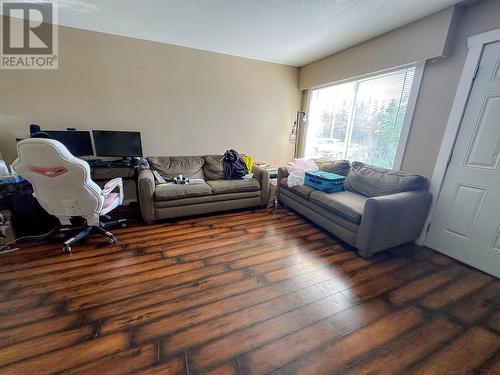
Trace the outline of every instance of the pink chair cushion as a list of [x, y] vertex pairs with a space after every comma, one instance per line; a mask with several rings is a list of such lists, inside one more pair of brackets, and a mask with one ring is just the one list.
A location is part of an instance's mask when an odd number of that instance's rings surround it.
[[117, 193], [111, 193], [106, 196], [103, 204], [103, 208], [106, 208], [110, 206], [115, 200], [119, 199], [119, 194]]

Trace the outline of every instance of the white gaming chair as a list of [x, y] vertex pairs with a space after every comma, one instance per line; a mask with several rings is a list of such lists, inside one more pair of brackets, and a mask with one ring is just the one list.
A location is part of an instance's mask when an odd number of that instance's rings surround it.
[[76, 235], [64, 242], [64, 253], [70, 253], [72, 244], [95, 231], [106, 235], [112, 244], [116, 243], [116, 237], [105, 229], [115, 225], [126, 226], [126, 219], [104, 223], [100, 222], [100, 216], [105, 215], [123, 202], [123, 185], [121, 177], [109, 181], [102, 190], [91, 178], [90, 168], [88, 163], [72, 155], [64, 145], [57, 140], [38, 138], [32, 138], [20, 141], [17, 145], [18, 157], [12, 166], [15, 172], [23, 177], [32, 184], [34, 191], [33, 195], [48, 213], [57, 217], [62, 226], [83, 224], [83, 230]]

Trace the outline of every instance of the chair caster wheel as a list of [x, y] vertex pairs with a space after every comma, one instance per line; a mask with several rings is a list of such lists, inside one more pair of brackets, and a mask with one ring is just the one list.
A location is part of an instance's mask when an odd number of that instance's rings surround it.
[[117, 242], [117, 238], [114, 236], [113, 236], [109, 238], [109, 243], [112, 244], [116, 244]]
[[65, 245], [64, 244], [63, 249], [64, 254], [70, 254], [72, 251], [71, 247], [69, 245]]

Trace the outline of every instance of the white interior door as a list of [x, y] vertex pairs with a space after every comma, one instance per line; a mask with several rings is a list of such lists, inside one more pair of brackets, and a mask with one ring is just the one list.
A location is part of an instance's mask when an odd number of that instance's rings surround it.
[[451, 159], [438, 200], [425, 245], [449, 255], [495, 276], [500, 278], [500, 99], [500, 41], [485, 46]]

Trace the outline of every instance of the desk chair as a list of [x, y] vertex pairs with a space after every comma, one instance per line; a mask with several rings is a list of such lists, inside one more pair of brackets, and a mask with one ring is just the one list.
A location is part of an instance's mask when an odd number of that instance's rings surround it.
[[116, 178], [106, 183], [103, 189], [91, 180], [90, 168], [88, 163], [72, 155], [64, 145], [57, 140], [38, 138], [22, 140], [17, 145], [18, 157], [12, 166], [15, 172], [22, 176], [32, 184], [34, 192], [34, 196], [48, 213], [57, 217], [62, 226], [79, 226], [83, 229], [76, 235], [64, 242], [64, 253], [71, 253], [71, 245], [93, 232], [100, 233], [108, 237], [110, 244], [116, 244], [117, 238], [106, 229], [116, 225], [126, 226], [126, 219], [108, 222], [100, 222], [100, 217], [105, 215], [123, 203], [123, 184], [121, 178]]

